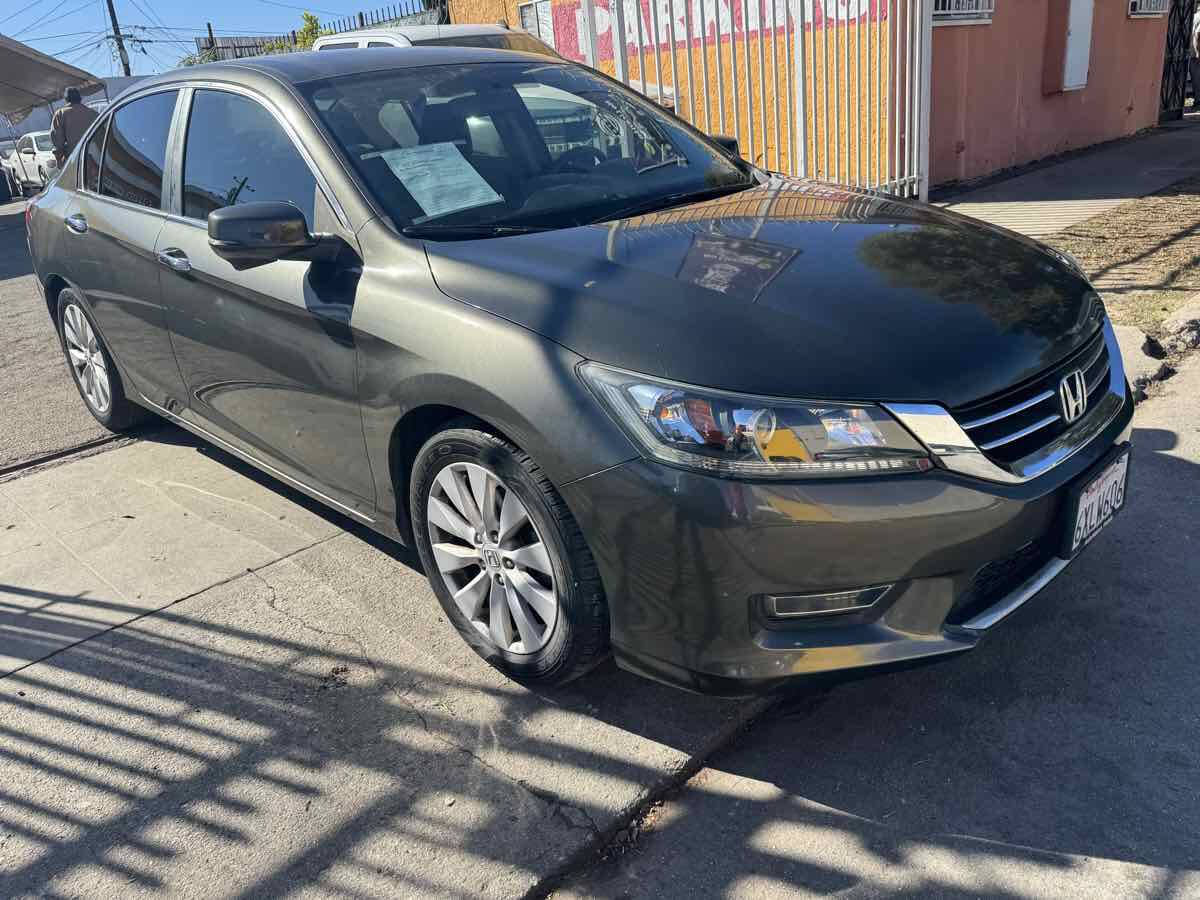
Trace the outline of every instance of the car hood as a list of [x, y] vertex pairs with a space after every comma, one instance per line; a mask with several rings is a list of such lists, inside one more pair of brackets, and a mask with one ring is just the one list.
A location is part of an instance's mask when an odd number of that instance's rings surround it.
[[693, 384], [765, 395], [837, 400], [932, 401], [955, 407], [999, 392], [1050, 367], [1082, 343], [1096, 328], [1102, 307], [1086, 281], [1062, 258], [1032, 241], [953, 213], [875, 193], [792, 180], [780, 180], [725, 197], [617, 222], [495, 239], [426, 244], [433, 275], [444, 293], [515, 322], [597, 362]]

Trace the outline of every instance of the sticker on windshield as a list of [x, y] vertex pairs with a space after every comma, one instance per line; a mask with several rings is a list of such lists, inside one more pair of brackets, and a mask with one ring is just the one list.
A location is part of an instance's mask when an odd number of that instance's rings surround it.
[[473, 167], [452, 141], [381, 151], [379, 154], [425, 213], [424, 217], [413, 220], [417, 223], [456, 212], [500, 202], [502, 199]]

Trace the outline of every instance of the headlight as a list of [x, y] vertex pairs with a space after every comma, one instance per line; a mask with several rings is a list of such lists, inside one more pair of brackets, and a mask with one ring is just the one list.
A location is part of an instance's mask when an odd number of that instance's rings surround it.
[[746, 396], [655, 379], [587, 362], [579, 368], [584, 379], [602, 403], [647, 455], [667, 463], [718, 475], [781, 478], [847, 476], [925, 471], [933, 467], [925, 448], [885, 411], [875, 405], [815, 402]]

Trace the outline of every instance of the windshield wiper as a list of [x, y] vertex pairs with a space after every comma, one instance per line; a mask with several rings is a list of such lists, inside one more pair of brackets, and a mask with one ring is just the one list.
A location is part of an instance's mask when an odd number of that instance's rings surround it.
[[637, 202], [607, 213], [588, 224], [606, 222], [635, 216], [665, 209], [688, 202], [698, 202], [742, 191], [753, 186], [754, 182], [721, 186], [644, 198]]
[[403, 227], [400, 232], [408, 237], [442, 239], [447, 240], [481, 238], [526, 234], [553, 230], [553, 226], [536, 225], [472, 224], [417, 224]]

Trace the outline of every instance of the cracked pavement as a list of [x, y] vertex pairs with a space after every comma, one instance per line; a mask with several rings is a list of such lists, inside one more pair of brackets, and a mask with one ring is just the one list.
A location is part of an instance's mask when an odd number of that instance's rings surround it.
[[0, 483], [0, 896], [181, 894], [192, 896], [523, 896], [590, 854], [651, 797], [689, 771], [695, 757], [726, 741], [760, 706], [689, 696], [604, 666], [583, 682], [547, 697], [509, 682], [477, 659], [445, 620], [414, 557], [221, 453], [169, 428], [142, 441]]

